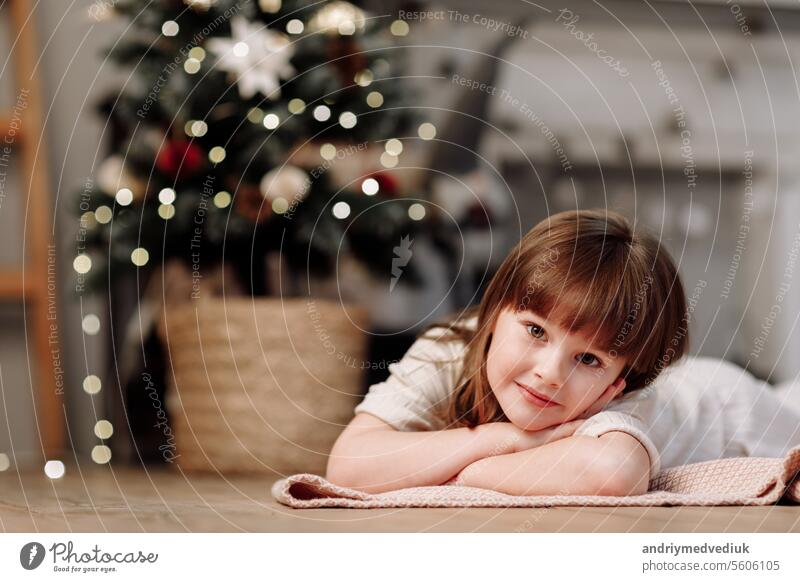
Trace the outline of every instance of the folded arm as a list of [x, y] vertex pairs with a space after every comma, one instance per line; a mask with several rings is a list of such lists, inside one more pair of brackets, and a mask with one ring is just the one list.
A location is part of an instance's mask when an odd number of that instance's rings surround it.
[[336, 484], [370, 493], [376, 493], [410, 487], [441, 484], [477, 460], [514, 451], [514, 441], [507, 438], [503, 423], [490, 423], [471, 428], [466, 427], [448, 430], [424, 432], [403, 432], [392, 429], [387, 423], [367, 413], [360, 413], [351, 422], [336, 442], [330, 455], [326, 476], [328, 480]]
[[525, 431], [508, 422], [491, 422], [472, 428], [462, 428], [425, 432], [403, 432], [395, 430], [387, 423], [367, 413], [360, 413], [351, 422], [336, 442], [330, 455], [327, 470], [327, 480], [337, 484], [371, 493], [411, 487], [442, 484], [475, 462], [487, 458], [533, 449], [572, 435], [582, 422], [577, 420], [538, 431]]
[[644, 494], [648, 489], [650, 474], [649, 457], [645, 449], [637, 439], [625, 432], [611, 431], [598, 437], [584, 436], [572, 436], [530, 450], [481, 459], [467, 466], [457, 477], [457, 482], [462, 485], [494, 490], [512, 495], [593, 495], [620, 496]]

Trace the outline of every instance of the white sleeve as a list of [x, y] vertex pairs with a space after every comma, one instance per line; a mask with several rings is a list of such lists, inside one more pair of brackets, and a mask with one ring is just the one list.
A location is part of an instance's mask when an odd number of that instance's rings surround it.
[[447, 403], [462, 365], [460, 342], [439, 342], [424, 336], [416, 340], [400, 361], [389, 365], [390, 376], [385, 381], [372, 385], [364, 399], [353, 411], [357, 414], [363, 412], [374, 415], [399, 431], [416, 431], [441, 430], [445, 426], [438, 414]]
[[[573, 435], [580, 436], [589, 436], [598, 437], [608, 432], [619, 431], [629, 434], [638, 440], [648, 453], [650, 462], [650, 478], [656, 477], [661, 468], [661, 461], [660, 452], [649, 435], [647, 425], [637, 415], [636, 409], [640, 407], [641, 401], [638, 397], [628, 400], [623, 399], [618, 403], [612, 403], [613, 409], [609, 407], [591, 417], [584, 422]], [[630, 396], [637, 396], [635, 393]]]

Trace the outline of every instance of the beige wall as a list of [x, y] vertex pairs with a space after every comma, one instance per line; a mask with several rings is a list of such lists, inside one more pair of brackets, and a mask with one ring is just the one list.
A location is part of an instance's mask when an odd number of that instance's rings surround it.
[[[72, 259], [74, 255], [77, 223], [73, 210], [75, 195], [104, 154], [103, 126], [92, 109], [96, 99], [116, 83], [121, 74], [102, 59], [101, 50], [120, 36], [120, 23], [99, 23], [90, 18], [88, 11], [93, 2], [81, 0], [75, 2], [40, 2], [35, 14], [41, 57], [38, 73], [44, 94], [41, 99], [45, 121], [45, 137], [43, 141], [50, 163], [49, 181], [52, 206], [55, 210], [59, 287], [57, 315], [65, 373], [65, 391], [71, 442], [85, 461], [96, 439], [93, 434], [94, 419], [105, 417], [103, 393], [92, 398], [83, 392], [81, 383], [88, 367], [103, 378], [105, 370], [97, 370], [103, 359], [104, 329], [99, 336], [84, 336], [80, 324], [80, 303], [72, 292]], [[12, 444], [17, 463], [24, 464], [36, 458], [40, 449], [32, 402], [32, 387], [29, 378], [22, 306], [4, 303], [0, 308], [0, 374], [2, 380], [0, 406], [0, 451], [11, 455]], [[4, 266], [21, 261], [21, 241], [24, 207], [13, 175], [6, 186], [6, 195], [0, 206], [0, 265]], [[5, 108], [15, 100], [12, 68], [0, 71], [1, 103]], [[9, 55], [8, 15], [5, 6], [0, 12], [3, 25], [0, 34], [0, 55]], [[84, 302], [84, 312], [98, 312], [97, 304]]]

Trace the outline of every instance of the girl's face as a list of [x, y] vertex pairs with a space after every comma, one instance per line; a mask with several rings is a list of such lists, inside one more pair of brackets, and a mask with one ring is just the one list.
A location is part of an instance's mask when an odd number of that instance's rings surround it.
[[504, 309], [498, 317], [490, 344], [487, 360], [487, 376], [493, 392], [507, 417], [514, 425], [525, 430], [539, 430], [575, 419], [588, 409], [610, 386], [618, 393], [624, 389], [624, 380], [619, 376], [625, 365], [624, 357], [611, 358], [608, 353], [591, 348], [589, 338], [551, 323], [534, 312]]

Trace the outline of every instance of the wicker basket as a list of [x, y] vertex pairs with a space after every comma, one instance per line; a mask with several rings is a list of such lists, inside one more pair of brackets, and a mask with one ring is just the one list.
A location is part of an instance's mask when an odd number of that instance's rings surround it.
[[167, 308], [159, 324], [159, 334], [167, 348], [170, 362], [166, 399], [177, 450], [175, 462], [186, 471], [312, 473], [323, 474], [331, 447], [351, 417], [360, 393], [366, 352], [367, 311], [328, 300], [290, 299], [212, 298]]

